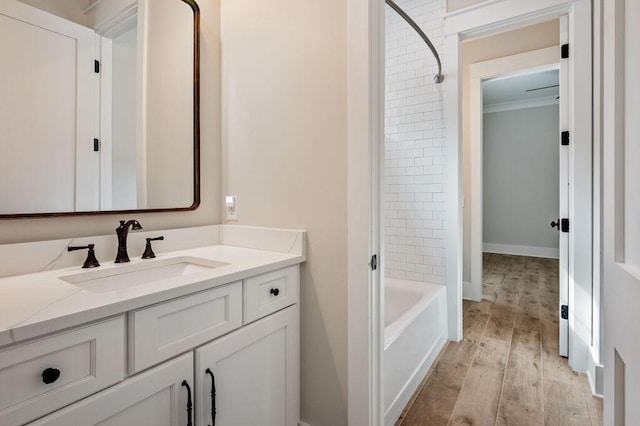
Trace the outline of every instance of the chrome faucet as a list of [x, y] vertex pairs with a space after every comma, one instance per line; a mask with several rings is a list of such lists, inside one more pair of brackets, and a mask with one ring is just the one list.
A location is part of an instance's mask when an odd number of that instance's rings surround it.
[[130, 261], [127, 251], [127, 238], [129, 229], [134, 230], [140, 230], [143, 228], [137, 220], [130, 220], [126, 222], [121, 219], [120, 224], [116, 230], [118, 241], [118, 246], [116, 258], [114, 263], [124, 263]]

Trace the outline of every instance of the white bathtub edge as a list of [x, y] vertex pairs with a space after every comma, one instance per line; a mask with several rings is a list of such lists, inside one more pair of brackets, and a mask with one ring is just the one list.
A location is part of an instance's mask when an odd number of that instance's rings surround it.
[[426, 375], [429, 369], [433, 364], [435, 360], [444, 348], [448, 340], [442, 334], [432, 346], [412, 375], [384, 415], [385, 423], [386, 426], [392, 426], [395, 424], [414, 393]]
[[442, 293], [446, 293], [446, 286], [438, 284], [419, 282], [415, 282], [407, 280], [396, 280], [396, 286], [416, 285], [422, 289], [423, 296], [417, 304], [412, 307], [401, 319], [385, 327], [384, 332], [384, 339], [383, 350], [388, 349], [394, 342], [413, 322], [425, 309], [437, 300], [438, 296]]

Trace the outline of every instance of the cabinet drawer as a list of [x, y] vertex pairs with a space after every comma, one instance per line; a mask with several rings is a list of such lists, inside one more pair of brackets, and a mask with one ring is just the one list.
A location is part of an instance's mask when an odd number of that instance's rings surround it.
[[39, 417], [87, 396], [122, 380], [125, 372], [125, 340], [124, 333], [125, 329], [124, 316], [118, 317], [16, 346], [0, 351], [0, 424], [4, 426], [20, 425]]
[[188, 402], [194, 402], [193, 353], [187, 353], [150, 370], [125, 380], [118, 384], [29, 424], [29, 426], [159, 426], [163, 425], [182, 426], [192, 425], [193, 414], [187, 409]]
[[299, 265], [290, 267], [249, 278], [245, 280], [244, 309], [244, 324], [249, 323], [298, 302], [299, 275]]
[[133, 374], [200, 345], [237, 328], [242, 325], [242, 282], [236, 282], [199, 293], [131, 312], [129, 318], [129, 372]]

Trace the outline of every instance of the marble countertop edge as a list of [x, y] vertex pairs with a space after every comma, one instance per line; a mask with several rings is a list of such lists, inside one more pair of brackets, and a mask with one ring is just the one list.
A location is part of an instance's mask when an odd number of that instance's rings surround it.
[[[172, 278], [129, 288], [125, 290], [99, 293], [85, 290], [63, 281], [59, 278], [88, 271], [77, 267], [39, 272], [0, 279], [0, 348], [110, 317], [147, 306], [196, 293], [238, 281], [251, 276], [306, 262], [306, 252], [286, 253], [233, 246], [215, 245], [161, 254], [158, 259], [187, 256], [227, 263], [227, 265], [194, 276]], [[38, 299], [31, 308], [24, 306], [22, 310], [12, 305], [12, 301]], [[104, 270], [115, 270], [119, 265], [104, 264]]]

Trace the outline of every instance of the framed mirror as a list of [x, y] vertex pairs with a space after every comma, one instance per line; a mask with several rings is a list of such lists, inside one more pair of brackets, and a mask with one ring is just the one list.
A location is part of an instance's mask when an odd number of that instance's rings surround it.
[[145, 212], [184, 211], [197, 209], [200, 202], [199, 59], [199, 9], [195, 0], [1, 0], [0, 5], [0, 49], [3, 53], [0, 78], [0, 219]]

